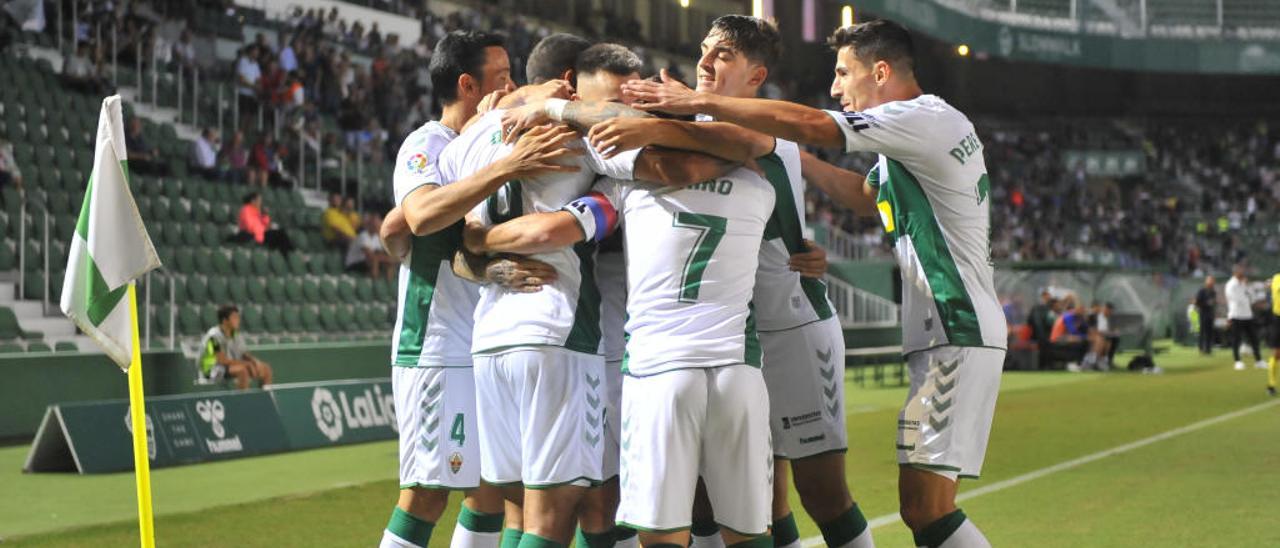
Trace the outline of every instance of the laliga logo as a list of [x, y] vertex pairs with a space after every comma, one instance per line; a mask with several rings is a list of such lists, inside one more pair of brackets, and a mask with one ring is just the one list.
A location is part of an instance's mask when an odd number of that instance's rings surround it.
[[389, 427], [394, 430], [398, 430], [394, 408], [394, 399], [392, 395], [382, 393], [380, 386], [376, 385], [371, 388], [355, 393], [349, 399], [347, 391], [339, 390], [336, 398], [331, 390], [324, 388], [316, 388], [313, 393], [312, 402], [312, 410], [319, 429], [330, 441], [337, 441], [343, 436], [344, 431], [370, 428]]
[[225, 409], [223, 403], [219, 400], [201, 400], [196, 403], [195, 408], [201, 419], [211, 424], [212, 431], [217, 438], [225, 438], [226, 432], [222, 422], [225, 420]]
[[343, 435], [343, 428], [340, 409], [331, 392], [323, 388], [316, 388], [311, 403], [313, 414], [317, 422], [317, 426], [324, 435], [331, 441], [336, 441]]

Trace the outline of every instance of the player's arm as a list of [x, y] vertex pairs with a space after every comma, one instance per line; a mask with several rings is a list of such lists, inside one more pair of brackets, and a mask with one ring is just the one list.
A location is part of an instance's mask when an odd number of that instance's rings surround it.
[[807, 181], [812, 183], [838, 203], [853, 211], [859, 216], [872, 217], [876, 215], [875, 199], [876, 195], [875, 189], [866, 182], [864, 176], [838, 167], [821, 160], [809, 152], [801, 150], [800, 153], [803, 177]]
[[564, 248], [581, 241], [585, 238], [580, 226], [571, 214], [563, 211], [528, 214], [492, 227], [468, 228], [464, 235], [465, 248], [474, 253], [500, 253], [531, 254], [544, 253]]
[[635, 162], [634, 179], [642, 181], [657, 183], [662, 186], [675, 187], [682, 187], [722, 176], [740, 165], [736, 162], [732, 162], [704, 154], [686, 151], [652, 147], [642, 150]]
[[555, 162], [578, 152], [563, 145], [578, 136], [574, 131], [564, 126], [540, 126], [532, 129], [520, 138], [512, 152], [469, 176], [443, 186], [438, 185], [444, 181], [420, 186], [405, 197], [401, 207], [412, 233], [419, 236], [433, 233], [456, 223], [468, 212], [509, 180], [535, 176], [543, 173], [576, 171], [578, 167], [561, 165]]
[[626, 150], [656, 146], [703, 153], [734, 162], [744, 163], [773, 152], [776, 141], [773, 137], [732, 124], [721, 122], [707, 122], [697, 123], [678, 120], [652, 118], [620, 117], [603, 121], [591, 127], [588, 137], [593, 147], [607, 158]]
[[407, 256], [411, 248], [410, 241], [412, 234], [411, 230], [401, 208], [396, 206], [387, 214], [378, 234], [384, 248], [392, 257], [402, 259]]
[[650, 80], [632, 80], [623, 85], [624, 96], [635, 100], [637, 109], [682, 115], [705, 114], [721, 121], [733, 123], [773, 136], [800, 143], [842, 148], [846, 145], [843, 132], [832, 117], [822, 110], [784, 101], [727, 97], [693, 90], [671, 77], [664, 68], [661, 82]]

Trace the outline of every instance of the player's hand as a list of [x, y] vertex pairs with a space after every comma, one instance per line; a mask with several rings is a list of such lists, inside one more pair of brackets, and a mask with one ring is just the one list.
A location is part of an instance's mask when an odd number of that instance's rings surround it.
[[690, 88], [670, 76], [666, 69], [661, 69], [661, 83], [650, 80], [632, 80], [622, 84], [623, 98], [633, 100], [632, 107], [645, 111], [658, 111], [678, 115], [687, 115], [698, 114], [701, 108], [702, 94]]
[[580, 138], [573, 129], [563, 125], [541, 125], [531, 129], [518, 140], [511, 154], [503, 158], [503, 161], [511, 162], [511, 169], [518, 177], [526, 177], [551, 172], [575, 172], [579, 170], [578, 165], [561, 165], [558, 161], [583, 153], [581, 149], [566, 146], [570, 141]]
[[546, 99], [555, 98], [571, 100], [576, 98], [576, 92], [570, 83], [566, 80], [550, 80], [541, 84], [524, 86], [514, 90], [497, 104], [497, 108], [510, 109], [519, 107], [531, 102], [540, 102]]
[[807, 251], [791, 255], [789, 262], [790, 269], [808, 278], [822, 278], [826, 272], [828, 264], [826, 251], [814, 242], [806, 239], [803, 243]]
[[592, 126], [588, 134], [591, 145], [605, 158], [610, 158], [624, 151], [641, 148], [653, 144], [652, 139], [654, 135], [652, 123], [658, 120], [651, 118], [613, 118]]
[[504, 139], [504, 143], [509, 144], [515, 143], [522, 133], [531, 128], [553, 122], [545, 112], [543, 101], [534, 101], [519, 107], [508, 109], [503, 114], [502, 123]]
[[551, 265], [535, 259], [513, 255], [509, 255], [492, 259], [485, 267], [485, 278], [490, 282], [501, 286], [512, 291], [524, 293], [532, 293], [540, 291], [544, 285], [555, 282], [557, 278], [557, 273]]

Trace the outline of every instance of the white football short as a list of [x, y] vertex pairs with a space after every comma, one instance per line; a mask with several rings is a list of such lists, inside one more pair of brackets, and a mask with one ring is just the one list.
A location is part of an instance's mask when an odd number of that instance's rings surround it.
[[1005, 350], [992, 348], [945, 346], [909, 354], [907, 358], [910, 381], [909, 395], [899, 416], [897, 445], [899, 462], [931, 471], [954, 480], [961, 477], [977, 478], [980, 474], [985, 455], [1001, 379]]
[[496, 354], [474, 356], [481, 459], [481, 475], [486, 482], [499, 485], [520, 482], [529, 488], [550, 487], [561, 485], [594, 485], [601, 482], [605, 447], [605, 398], [607, 390], [603, 356], [579, 353], [558, 347], [523, 347]]
[[618, 523], [643, 531], [672, 531], [690, 528], [696, 482], [702, 476], [719, 525], [744, 535], [764, 534], [770, 524], [773, 458], [768, 425], [768, 395], [759, 369], [745, 364], [710, 368], [679, 369], [644, 377], [624, 376], [621, 458], [621, 501], [617, 516]]
[[602, 475], [603, 479], [608, 480], [618, 475], [620, 467], [621, 411], [623, 379], [624, 375], [621, 371], [621, 361], [611, 361], [606, 363], [605, 383], [607, 387], [605, 395], [605, 442]]
[[788, 330], [758, 333], [764, 357], [762, 371], [769, 394], [770, 408], [770, 424], [775, 456], [780, 458], [799, 459], [830, 452], [847, 450], [848, 441], [845, 417], [844, 350], [843, 333], [838, 319], [830, 318]]
[[414, 367], [392, 366], [392, 381], [400, 443], [400, 488], [419, 487], [466, 490], [479, 487], [481, 463], [473, 372], [472, 367]]

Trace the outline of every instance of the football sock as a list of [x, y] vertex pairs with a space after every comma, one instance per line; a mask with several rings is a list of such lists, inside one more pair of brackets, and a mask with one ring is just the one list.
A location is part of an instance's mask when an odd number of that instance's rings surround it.
[[798, 528], [795, 521], [793, 513], [789, 513], [784, 516], [773, 521], [772, 526], [772, 535], [775, 548], [799, 548], [800, 544], [800, 540]]
[[915, 542], [919, 547], [938, 548], [990, 548], [991, 544], [961, 510], [957, 510], [926, 526], [922, 531], [914, 535]]
[[424, 520], [405, 511], [397, 506], [393, 511], [380, 543], [379, 548], [423, 548], [427, 547], [431, 536], [434, 523]]
[[851, 508], [831, 521], [818, 525], [827, 546], [834, 548], [874, 548], [874, 543], [871, 531], [864, 516], [860, 510], [859, 506], [855, 503]]
[[1280, 363], [1274, 355], [1268, 360], [1268, 386], [1273, 388], [1277, 387], [1280, 375]]
[[586, 533], [579, 526], [575, 535], [576, 545], [581, 548], [613, 548], [615, 541], [614, 532], [612, 529], [602, 533]]
[[497, 548], [500, 542], [504, 513], [489, 514], [473, 511], [465, 506], [461, 507], [450, 544], [450, 548]]
[[565, 545], [561, 544], [550, 539], [547, 539], [531, 533], [525, 532], [521, 537], [519, 544], [519, 548], [564, 548]]
[[614, 530], [615, 544], [615, 548], [639, 548], [638, 536], [636, 530], [623, 526], [616, 526]]
[[691, 548], [726, 548], [719, 530], [719, 526], [713, 521], [699, 521], [695, 520], [692, 524], [691, 531]]
[[522, 530], [513, 528], [504, 528], [501, 535], [500, 548], [517, 548], [520, 542], [523, 532]]

